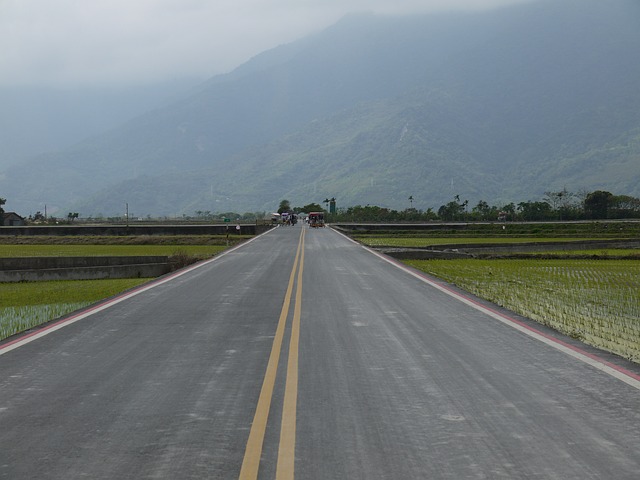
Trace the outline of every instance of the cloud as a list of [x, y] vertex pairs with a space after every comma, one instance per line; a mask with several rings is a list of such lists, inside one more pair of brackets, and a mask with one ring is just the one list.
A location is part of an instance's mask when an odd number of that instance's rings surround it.
[[58, 86], [140, 84], [186, 77], [204, 78], [230, 70], [261, 51], [289, 42], [330, 25], [346, 14], [355, 11], [370, 11], [382, 14], [400, 14], [455, 9], [485, 8], [525, 1], [521, 0], [359, 0], [93, 0], [0, 0], [0, 85], [53, 85]]

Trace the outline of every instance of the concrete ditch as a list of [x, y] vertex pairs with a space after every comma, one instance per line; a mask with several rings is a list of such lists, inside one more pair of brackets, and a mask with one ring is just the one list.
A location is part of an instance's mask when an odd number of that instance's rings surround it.
[[40, 281], [57, 280], [76, 280], [130, 278], [153, 278], [167, 273], [172, 269], [168, 256], [105, 256], [103, 257], [50, 257], [18, 258], [0, 258], [0, 282]]
[[[483, 258], [535, 258], [530, 252], [539, 252], [539, 258], [564, 258], [571, 254], [571, 250], [624, 249], [637, 249], [640, 255], [640, 240], [587, 240], [585, 241], [553, 242], [538, 242], [503, 244], [461, 244], [439, 245], [423, 248], [406, 248], [376, 247], [377, 250], [397, 259], [408, 260], [432, 259]], [[604, 258], [623, 258], [638, 259], [637, 255], [606, 255], [595, 257]], [[550, 251], [567, 251], [566, 255], [560, 254], [552, 255], [544, 252]], [[594, 255], [583, 255], [582, 258], [594, 258]], [[572, 259], [577, 256], [571, 255]]]

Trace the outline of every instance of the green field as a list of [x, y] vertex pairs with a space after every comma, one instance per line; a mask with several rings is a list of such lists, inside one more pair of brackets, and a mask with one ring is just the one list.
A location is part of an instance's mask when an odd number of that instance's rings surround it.
[[[168, 256], [178, 260], [176, 263], [184, 265], [198, 259], [208, 258], [217, 254], [226, 248], [250, 237], [234, 235], [228, 239], [224, 236], [94, 236], [72, 237], [57, 236], [5, 237], [0, 240], [0, 257], [110, 256]], [[59, 317], [150, 280], [151, 279], [114, 279], [109, 280], [52, 281], [40, 282], [0, 283], [0, 340], [7, 337]]]
[[[595, 240], [592, 238], [540, 238], [522, 237], [516, 238], [494, 237], [473, 238], [457, 237], [442, 237], [436, 238], [425, 236], [418, 237], [361, 235], [356, 235], [352, 237], [367, 246], [375, 248], [428, 248], [441, 246], [470, 245], [484, 245], [491, 244], [501, 247], [512, 245], [543, 243], [564, 243]], [[585, 249], [583, 244], [579, 246], [583, 248], [550, 250], [543, 248], [536, 250], [534, 245], [530, 251], [518, 251], [518, 255], [560, 255], [569, 257], [574, 256], [619, 256], [640, 257], [640, 249], [620, 248], [607, 248]]]
[[47, 245], [38, 244], [28, 245], [0, 244], [0, 257], [45, 257], [68, 256], [143, 256], [150, 255], [169, 256], [177, 254], [185, 254], [200, 257], [212, 256], [227, 248], [222, 245], [91, 245], [81, 244], [77, 245], [71, 244]]
[[134, 287], [151, 279], [134, 279], [58, 281], [6, 283], [0, 283], [0, 340], [17, 333], [59, 317]]
[[[471, 226], [464, 231], [417, 231], [407, 230], [382, 232], [354, 233], [353, 238], [373, 248], [427, 248], [442, 245], [457, 245], [494, 244], [497, 248], [513, 244], [518, 257], [529, 256], [533, 258], [504, 259], [404, 260], [409, 265], [450, 282], [478, 296], [588, 343], [640, 363], [640, 249], [590, 248], [583, 243], [569, 249], [529, 248], [516, 248], [523, 243], [577, 242], [637, 238], [639, 224], [635, 222], [617, 224], [582, 224], [508, 225], [509, 235], [501, 235], [496, 226]], [[544, 257], [556, 255], [563, 258], [551, 260]], [[629, 261], [615, 258], [620, 256], [630, 257]], [[504, 255], [502, 247], [499, 254]]]
[[408, 260], [404, 263], [450, 282], [474, 294], [592, 345], [615, 353], [636, 362], [640, 362], [640, 263], [634, 260], [491, 260], [463, 259], [459, 260]]
[[229, 246], [233, 245], [252, 237], [247, 235], [233, 235], [228, 238], [224, 235], [210, 235], [176, 236], [163, 235], [153, 236], [34, 236], [6, 237], [0, 238], [0, 257], [72, 256], [129, 256], [152, 255], [169, 256], [178, 254], [195, 256], [200, 258], [215, 255]]
[[494, 244], [501, 246], [511, 244], [534, 243], [565, 242], [578, 242], [582, 241], [599, 240], [596, 238], [568, 237], [547, 237], [543, 238], [531, 237], [444, 237], [418, 236], [386, 236], [364, 235], [354, 235], [352, 238], [366, 245], [376, 247], [421, 248], [440, 245], [481, 244]]
[[[418, 228], [406, 223], [402, 229], [394, 228], [382, 228], [378, 225], [368, 229], [366, 224], [359, 224], [357, 230], [351, 230], [352, 235], [360, 236], [415, 237], [455, 237], [467, 239], [474, 238], [503, 238], [507, 239], [526, 238], [530, 239], [561, 238], [573, 239], [584, 238], [604, 239], [623, 238], [640, 238], [640, 221], [634, 220], [627, 221], [561, 222], [529, 222], [504, 223], [500, 222], [486, 223], [463, 223], [455, 225], [440, 224], [437, 222]], [[347, 223], [343, 228], [348, 231], [350, 227]]]

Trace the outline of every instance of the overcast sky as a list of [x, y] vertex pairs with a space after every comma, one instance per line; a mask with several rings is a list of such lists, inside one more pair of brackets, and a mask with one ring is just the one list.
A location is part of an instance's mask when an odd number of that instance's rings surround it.
[[17, 85], [87, 86], [146, 84], [190, 77], [204, 79], [216, 74], [229, 71], [258, 53], [281, 44], [290, 42], [331, 25], [349, 12], [373, 12], [381, 14], [399, 14], [459, 9], [478, 9], [523, 2], [527, 0], [0, 0], [0, 86]]

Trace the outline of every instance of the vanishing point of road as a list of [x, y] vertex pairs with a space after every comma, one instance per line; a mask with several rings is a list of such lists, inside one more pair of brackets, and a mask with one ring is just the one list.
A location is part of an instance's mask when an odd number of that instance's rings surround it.
[[0, 343], [0, 478], [15, 479], [555, 479], [639, 479], [640, 472], [640, 371], [637, 366], [584, 346], [378, 255], [332, 230], [298, 226], [277, 228], [225, 253], [29, 333]]

